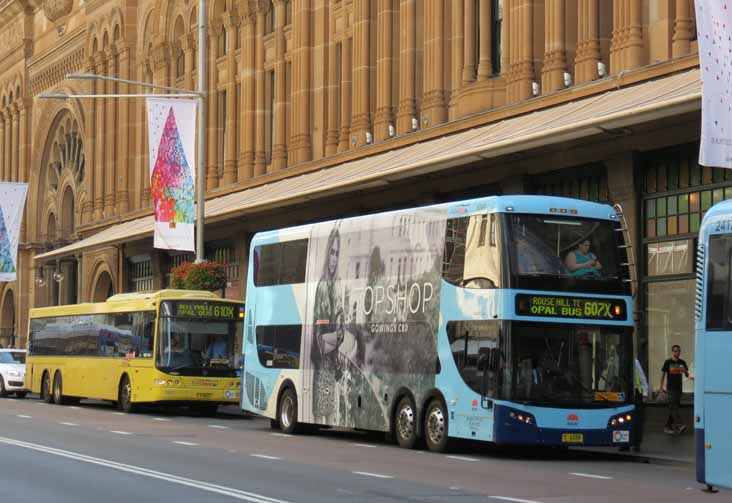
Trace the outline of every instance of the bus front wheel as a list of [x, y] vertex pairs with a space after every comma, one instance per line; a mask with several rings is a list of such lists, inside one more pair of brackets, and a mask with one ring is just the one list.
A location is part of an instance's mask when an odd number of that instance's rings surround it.
[[448, 419], [446, 411], [441, 401], [435, 399], [430, 402], [425, 415], [425, 421], [424, 428], [426, 444], [429, 450], [435, 452], [443, 452], [447, 449], [448, 439], [447, 425]]
[[416, 418], [417, 417], [414, 403], [410, 397], [404, 395], [399, 402], [395, 414], [395, 432], [397, 441], [400, 447], [409, 449], [413, 449], [416, 445], [417, 441]]
[[42, 378], [41, 389], [41, 398], [44, 402], [49, 404], [53, 402], [53, 396], [51, 392], [51, 388], [50, 373], [45, 371]]
[[118, 407], [120, 411], [127, 413], [131, 413], [135, 412], [136, 408], [131, 399], [132, 390], [131, 383], [129, 378], [126, 374], [122, 379], [119, 386], [118, 399]]
[[278, 420], [281, 431], [287, 434], [292, 434], [299, 433], [300, 427], [297, 417], [298, 417], [298, 405], [296, 393], [292, 388], [288, 388], [281, 395], [278, 407]]

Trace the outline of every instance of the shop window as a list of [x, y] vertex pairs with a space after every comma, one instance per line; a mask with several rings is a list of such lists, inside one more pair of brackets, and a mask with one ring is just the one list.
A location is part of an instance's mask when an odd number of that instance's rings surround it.
[[606, 173], [604, 165], [598, 163], [590, 165], [569, 168], [534, 177], [534, 185], [533, 190], [534, 194], [565, 197], [600, 202], [611, 202]]
[[673, 275], [682, 274], [689, 274], [693, 273], [693, 259], [694, 251], [693, 240], [677, 240], [675, 241], [670, 241], [651, 243], [647, 245], [647, 276], [654, 276]]

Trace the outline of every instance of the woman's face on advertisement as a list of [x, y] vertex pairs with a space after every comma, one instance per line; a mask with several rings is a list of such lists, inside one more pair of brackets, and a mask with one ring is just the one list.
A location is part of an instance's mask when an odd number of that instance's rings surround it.
[[328, 266], [330, 274], [334, 276], [338, 264], [340, 243], [338, 238], [333, 240], [331, 247], [329, 251], [328, 262]]

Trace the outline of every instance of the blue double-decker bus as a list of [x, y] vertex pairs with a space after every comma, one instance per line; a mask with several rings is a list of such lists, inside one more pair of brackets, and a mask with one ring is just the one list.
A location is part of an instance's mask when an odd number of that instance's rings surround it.
[[694, 405], [697, 470], [697, 480], [711, 488], [715, 486], [732, 488], [732, 439], [729, 423], [732, 413], [732, 382], [730, 378], [729, 367], [732, 356], [732, 201], [726, 201], [713, 206], [705, 216], [701, 225], [697, 257], [696, 356], [695, 398]]
[[391, 432], [402, 447], [412, 448], [422, 438], [430, 450], [444, 451], [450, 438], [474, 439], [504, 444], [623, 446], [630, 442], [632, 417], [633, 321], [626, 251], [618, 215], [610, 206], [578, 200], [540, 196], [491, 197], [357, 217], [260, 233], [252, 239], [248, 275], [244, 348], [243, 410], [270, 417], [273, 425], [289, 433], [319, 425]]

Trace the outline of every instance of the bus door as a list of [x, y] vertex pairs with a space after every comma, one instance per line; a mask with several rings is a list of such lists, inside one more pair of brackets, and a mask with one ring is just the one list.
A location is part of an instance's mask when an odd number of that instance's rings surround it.
[[709, 241], [709, 258], [707, 299], [706, 330], [703, 335], [704, 354], [695, 356], [703, 359], [703, 397], [705, 425], [706, 482], [710, 484], [732, 487], [732, 472], [729, 464], [732, 457], [732, 438], [729, 434], [729, 419], [732, 415], [732, 380], [730, 376], [729, 366], [732, 359], [732, 234], [712, 235]]

